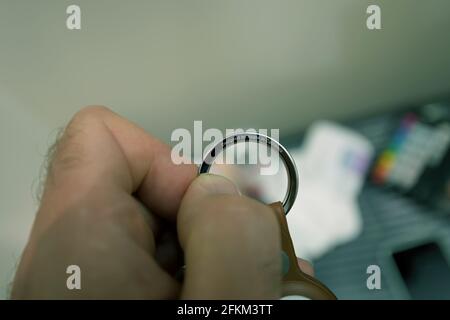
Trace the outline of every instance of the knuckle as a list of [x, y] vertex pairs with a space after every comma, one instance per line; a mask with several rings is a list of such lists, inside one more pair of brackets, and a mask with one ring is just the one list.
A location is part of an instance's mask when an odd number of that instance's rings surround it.
[[47, 161], [48, 165], [47, 172], [52, 173], [52, 172], [60, 169], [63, 171], [77, 167], [82, 162], [84, 150], [83, 144], [89, 136], [90, 132], [98, 123], [102, 122], [105, 117], [111, 112], [107, 107], [101, 106], [87, 106], [78, 111], [73, 117], [48, 151]]
[[90, 131], [92, 127], [101, 122], [112, 112], [106, 107], [102, 106], [85, 106], [75, 114], [67, 125], [61, 138], [60, 144], [63, 144], [73, 142], [77, 136], [79, 136], [83, 132]]
[[104, 106], [96, 105], [89, 105], [91, 106], [86, 106], [77, 111], [72, 117], [67, 125], [65, 130], [66, 132], [72, 130], [77, 130], [81, 127], [87, 127], [93, 123], [105, 120], [104, 119], [113, 112], [108, 108]]
[[81, 109], [74, 115], [72, 119], [73, 121], [77, 120], [94, 119], [98, 119], [102, 117], [106, 114], [111, 113], [111, 111], [108, 107], [100, 105], [88, 105], [90, 106], [86, 106]]

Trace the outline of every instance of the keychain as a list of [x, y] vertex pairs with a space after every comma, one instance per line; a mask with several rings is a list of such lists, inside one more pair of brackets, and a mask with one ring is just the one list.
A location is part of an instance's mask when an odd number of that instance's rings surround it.
[[265, 135], [257, 133], [239, 133], [227, 137], [207, 153], [199, 169], [199, 174], [208, 173], [217, 155], [224, 151], [227, 147], [242, 142], [251, 142], [262, 143], [277, 151], [287, 169], [288, 177], [288, 187], [286, 195], [283, 202], [276, 202], [269, 205], [277, 217], [280, 226], [282, 246], [283, 274], [282, 296], [301, 296], [309, 299], [320, 300], [336, 300], [336, 296], [324, 285], [316, 279], [302, 272], [298, 265], [291, 237], [288, 228], [286, 216], [292, 207], [297, 195], [298, 189], [298, 175], [294, 160], [292, 158], [285, 148], [275, 140]]

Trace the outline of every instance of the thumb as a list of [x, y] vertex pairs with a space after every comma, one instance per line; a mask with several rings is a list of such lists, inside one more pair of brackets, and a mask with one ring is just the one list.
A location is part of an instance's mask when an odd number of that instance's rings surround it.
[[281, 289], [281, 247], [280, 232], [275, 215], [268, 206], [241, 195], [235, 185], [226, 178], [208, 174], [204, 174], [194, 180], [188, 189], [182, 201], [178, 215], [177, 226], [181, 245], [184, 251], [186, 266], [185, 278], [181, 298], [190, 299], [275, 299], [280, 297]]

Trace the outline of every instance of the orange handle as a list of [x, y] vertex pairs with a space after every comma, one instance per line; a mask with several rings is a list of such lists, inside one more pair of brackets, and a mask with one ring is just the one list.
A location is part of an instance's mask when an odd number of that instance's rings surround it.
[[284, 270], [283, 281], [283, 296], [294, 295], [298, 295], [315, 300], [335, 300], [337, 299], [333, 292], [318, 280], [302, 272], [298, 264], [292, 241], [290, 235], [284, 210], [281, 202], [276, 202], [269, 205], [276, 214], [280, 227], [282, 240], [283, 260], [288, 260], [288, 268]]

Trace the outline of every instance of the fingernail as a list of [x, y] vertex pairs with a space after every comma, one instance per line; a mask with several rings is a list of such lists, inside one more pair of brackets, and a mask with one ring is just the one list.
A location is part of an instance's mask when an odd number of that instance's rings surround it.
[[232, 194], [239, 195], [241, 194], [237, 186], [229, 179], [222, 176], [211, 174], [202, 174], [194, 181], [193, 186], [198, 197], [199, 196], [209, 195], [216, 194]]

